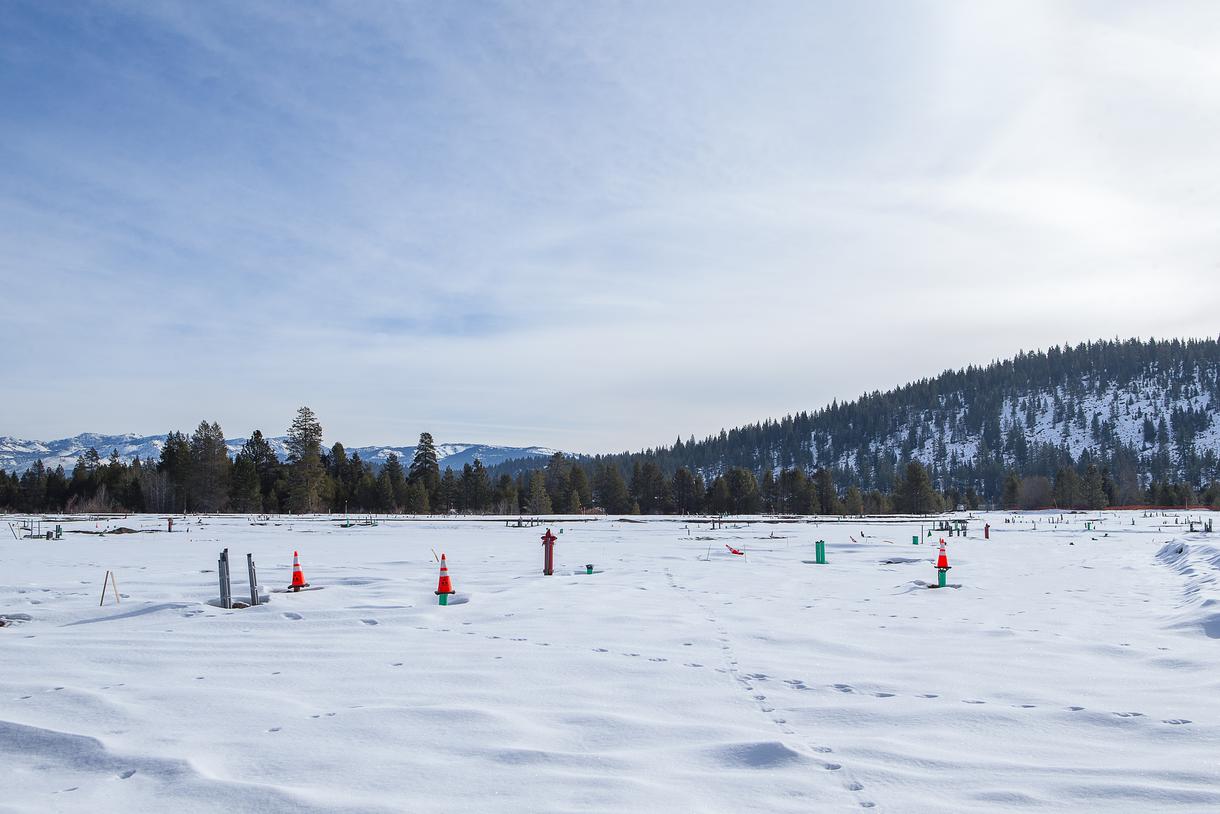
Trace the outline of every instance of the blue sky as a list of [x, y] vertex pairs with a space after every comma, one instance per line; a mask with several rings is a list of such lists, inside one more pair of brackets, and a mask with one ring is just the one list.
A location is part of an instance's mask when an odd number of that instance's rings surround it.
[[83, 431], [152, 433], [217, 419], [231, 437], [259, 428], [279, 435], [300, 403], [314, 407], [332, 440], [353, 444], [408, 442], [425, 429], [444, 439], [596, 451], [638, 448], [802, 409], [1028, 349], [1094, 337], [1215, 335], [1220, 294], [1220, 7], [1215, 4], [1033, 3], [79, 3], [7, 2], [0, 23], [0, 272], [6, 303], [0, 370], [9, 391], [1, 434], [50, 439]]

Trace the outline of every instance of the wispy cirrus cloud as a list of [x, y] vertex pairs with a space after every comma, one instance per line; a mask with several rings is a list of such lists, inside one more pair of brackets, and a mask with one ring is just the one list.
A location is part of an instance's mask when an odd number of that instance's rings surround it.
[[8, 380], [39, 381], [46, 400], [11, 404], [4, 433], [59, 437], [82, 429], [158, 431], [216, 417], [230, 434], [285, 426], [298, 403], [314, 406], [331, 436], [352, 444], [405, 440], [426, 428], [445, 438], [600, 450], [649, 445], [823, 403], [1026, 348], [1101, 336], [1214, 333], [1220, 168], [1211, 158], [1220, 122], [1216, 9], [1185, 5], [681, 3], [326, 4], [12, 3], [0, 21], [0, 246], [9, 334], [0, 371]]

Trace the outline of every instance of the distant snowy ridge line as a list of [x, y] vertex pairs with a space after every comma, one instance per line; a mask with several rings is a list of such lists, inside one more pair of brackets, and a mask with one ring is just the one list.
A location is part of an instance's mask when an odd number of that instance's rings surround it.
[[[158, 460], [167, 435], [140, 435], [132, 433], [110, 435], [93, 433], [84, 433], [73, 437], [49, 441], [31, 440], [0, 436], [0, 471], [22, 473], [40, 459], [49, 470], [59, 466], [70, 472], [79, 456], [94, 448], [103, 460], [108, 459], [112, 452], [117, 452], [120, 459], [128, 463], [136, 457], [146, 460]], [[515, 459], [549, 457], [559, 450], [540, 446], [517, 447], [470, 443], [442, 443], [436, 445], [437, 457], [442, 468], [448, 466], [458, 469], [478, 458], [487, 467]], [[415, 455], [415, 444], [409, 445], [377, 445], [345, 448], [348, 455], [359, 454], [361, 459], [378, 467], [384, 464], [392, 453], [396, 455], [407, 466]], [[281, 460], [287, 458], [286, 437], [267, 437], [268, 442]], [[247, 439], [235, 438], [225, 442], [231, 456], [236, 455]]]

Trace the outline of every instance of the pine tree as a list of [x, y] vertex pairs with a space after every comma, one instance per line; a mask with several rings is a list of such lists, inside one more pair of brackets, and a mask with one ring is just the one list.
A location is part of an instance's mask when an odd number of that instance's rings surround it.
[[1056, 507], [1065, 509], [1070, 508], [1078, 508], [1082, 503], [1082, 493], [1080, 479], [1075, 470], [1070, 467], [1063, 467], [1056, 474], [1053, 490], [1053, 497]]
[[864, 506], [863, 497], [858, 487], [857, 488], [854, 484], [848, 487], [844, 501], [844, 510], [846, 514], [857, 516], [864, 514]]
[[0, 469], [0, 506], [8, 510], [13, 511], [18, 510], [20, 484], [16, 473], [6, 473]]
[[604, 465], [598, 470], [598, 474], [595, 480], [595, 500], [607, 513], [620, 514], [629, 512], [633, 503], [624, 480], [618, 469], [610, 465]]
[[117, 449], [113, 449], [102, 474], [103, 481], [112, 494], [116, 494], [122, 488], [124, 479], [126, 472], [126, 467], [120, 458]]
[[[46, 506], [49, 511], [62, 511], [66, 503], [68, 492], [68, 487], [66, 475], [62, 465], [57, 465], [55, 469], [47, 472], [45, 491], [45, 498]], [[136, 511], [143, 510], [143, 501], [139, 500], [139, 505], [124, 502], [124, 505]], [[4, 483], [0, 482], [0, 490]], [[0, 499], [0, 506], [4, 505]]]
[[404, 508], [407, 513], [417, 515], [430, 513], [429, 495], [425, 485], [421, 480], [407, 484], [406, 499]]
[[584, 469], [577, 463], [572, 463], [569, 474], [571, 490], [575, 501], [579, 501], [580, 507], [591, 506], [593, 502], [591, 486]]
[[761, 502], [756, 479], [750, 470], [740, 467], [731, 469], [726, 479], [731, 503], [731, 511], [736, 514], [749, 514], [756, 513], [759, 509]]
[[913, 460], [907, 465], [898, 498], [898, 506], [900, 511], [913, 514], [926, 514], [935, 511], [937, 502], [936, 497], [926, 470], [920, 462]]
[[322, 428], [314, 413], [306, 406], [301, 406], [288, 431], [286, 445], [288, 452], [289, 478], [289, 506], [293, 512], [314, 513], [321, 510], [323, 496], [322, 491], [324, 472], [321, 461]]
[[670, 490], [674, 500], [676, 511], [680, 514], [691, 514], [698, 511], [702, 502], [702, 488], [696, 483], [696, 479], [686, 467], [680, 467], [674, 474], [671, 480]]
[[380, 512], [392, 513], [397, 511], [394, 488], [389, 472], [383, 467], [376, 480], [376, 507]]
[[233, 465], [230, 482], [229, 506], [233, 511], [242, 512], [258, 512], [262, 510], [262, 497], [258, 472], [253, 459], [244, 448], [237, 455]]
[[[407, 475], [408, 481], [412, 483], [419, 482], [423, 484], [431, 498], [436, 498], [441, 478], [437, 454], [433, 438], [430, 433], [424, 432], [420, 436], [416, 451]], [[441, 502], [433, 499], [434, 505]]]
[[22, 511], [31, 512], [40, 512], [45, 509], [46, 487], [46, 475], [45, 466], [42, 460], [38, 458], [22, 475], [20, 481], [20, 507]]
[[493, 493], [489, 477], [486, 469], [480, 460], [476, 458], [471, 466], [463, 487], [466, 494], [466, 509], [471, 512], [478, 513], [486, 512], [491, 506], [493, 498]]
[[337, 512], [341, 511], [345, 514], [352, 508], [356, 508], [359, 503], [358, 489], [359, 467], [353, 467], [344, 447], [341, 443], [335, 442], [329, 452], [322, 455], [322, 467], [332, 484], [331, 491], [331, 510]]
[[378, 481], [370, 465], [360, 460], [358, 456], [354, 453], [349, 463], [349, 476], [355, 504], [363, 510], [374, 511], [379, 511], [381, 498], [379, 492]]
[[494, 499], [496, 510], [502, 514], [516, 514], [519, 510], [518, 491], [515, 483], [510, 475], [504, 474], [499, 479], [495, 488]]
[[447, 513], [456, 510], [456, 504], [458, 499], [459, 487], [456, 476], [451, 467], [446, 467], [445, 471], [439, 482], [436, 493], [435, 507], [439, 511]]
[[[172, 505], [177, 510], [186, 511], [191, 503], [188, 485], [191, 477], [191, 455], [189, 443], [182, 432], [170, 431], [162, 447], [158, 469], [166, 474], [170, 484]], [[80, 464], [81, 469], [86, 475], [94, 470], [86, 457]], [[97, 451], [91, 450], [95, 458]], [[77, 473], [74, 469], [74, 481]]]
[[282, 466], [275, 452], [260, 430], [255, 430], [243, 446], [242, 451], [250, 458], [258, 475], [260, 492], [262, 497], [262, 511], [278, 511], [278, 500], [275, 494], [277, 485], [283, 477]]
[[552, 503], [546, 488], [546, 479], [543, 470], [536, 470], [531, 477], [530, 482], [528, 509], [531, 514], [540, 515], [552, 513]]
[[544, 470], [547, 492], [551, 502], [552, 506], [567, 506], [570, 502], [571, 484], [569, 466], [562, 453], [556, 452], [550, 458]]
[[672, 509], [672, 498], [669, 492], [669, 486], [660, 468], [655, 461], [646, 460], [634, 468], [631, 489], [631, 494], [635, 502], [639, 504], [641, 512], [645, 514], [664, 513]]
[[391, 452], [387, 457], [383, 470], [389, 480], [393, 497], [392, 503], [397, 506], [402, 507], [407, 505], [407, 481], [403, 467], [397, 455]]
[[710, 486], [706, 500], [706, 505], [711, 512], [722, 515], [730, 513], [733, 508], [733, 499], [726, 479], [722, 476], [717, 476]]
[[815, 473], [814, 481], [818, 504], [817, 513], [823, 515], [831, 515], [838, 514], [840, 509], [831, 471], [825, 467]]
[[1101, 473], [1096, 465], [1090, 465], [1086, 471], [1084, 486], [1085, 506], [1090, 509], [1102, 509], [1108, 504]]
[[768, 466], [763, 472], [760, 489], [762, 506], [763, 511], [767, 513], [775, 513], [777, 510], [777, 490], [773, 469]]
[[229, 472], [231, 465], [222, 431], [218, 423], [202, 421], [192, 435], [189, 443], [190, 465], [190, 491], [197, 511], [214, 512], [222, 510], [227, 499], [229, 488]]

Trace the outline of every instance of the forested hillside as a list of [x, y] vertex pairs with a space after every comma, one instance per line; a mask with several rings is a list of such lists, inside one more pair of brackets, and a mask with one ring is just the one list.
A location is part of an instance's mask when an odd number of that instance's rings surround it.
[[[1063, 507], [1149, 503], [1174, 505], [1211, 500], [1213, 482], [1220, 478], [1220, 421], [1220, 344], [1211, 340], [1105, 341], [1019, 354], [1013, 359], [951, 371], [886, 392], [875, 392], [810, 413], [799, 413], [663, 448], [594, 458], [594, 468], [612, 467], [625, 477], [652, 483], [654, 487], [631, 490], [647, 506], [656, 492], [665, 504], [677, 506], [673, 477], [683, 471], [710, 489], [719, 479], [749, 491], [749, 474], [759, 495], [745, 501], [782, 511], [824, 510], [858, 495], [869, 510], [893, 509], [912, 461], [923, 465], [934, 489], [953, 506], [959, 502]], [[530, 468], [530, 462], [518, 462], [513, 469]], [[813, 480], [824, 484], [819, 498]]]

